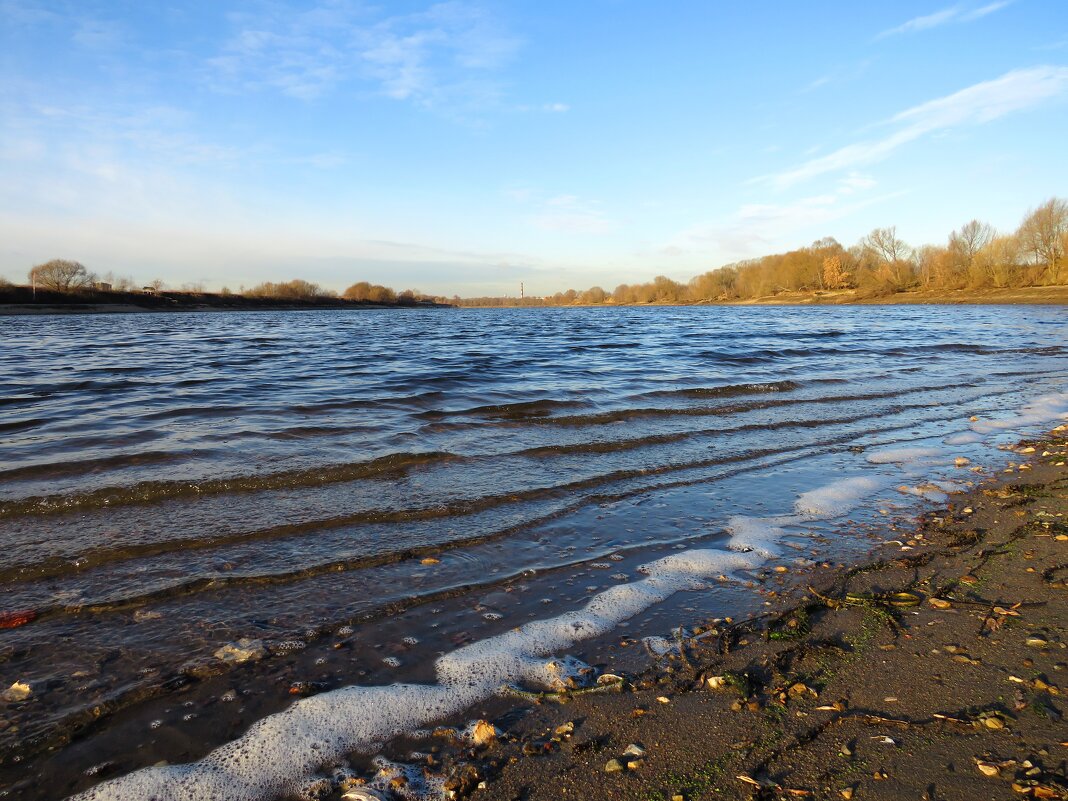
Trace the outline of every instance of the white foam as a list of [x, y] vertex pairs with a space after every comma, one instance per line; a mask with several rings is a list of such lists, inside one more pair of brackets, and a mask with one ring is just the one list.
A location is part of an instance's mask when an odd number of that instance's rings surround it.
[[798, 518], [792, 516], [760, 518], [737, 516], [730, 519], [727, 524], [727, 529], [732, 535], [728, 547], [733, 550], [748, 550], [756, 552], [766, 559], [771, 559], [779, 556], [781, 552], [777, 546], [787, 534], [783, 526], [798, 522]]
[[[764, 560], [778, 556], [786, 525], [841, 516], [886, 485], [886, 480], [854, 476], [799, 495], [792, 516], [760, 518], [734, 517], [727, 526], [732, 535], [726, 550], [696, 549], [666, 556], [639, 568], [646, 578], [601, 591], [582, 608], [552, 618], [530, 622], [503, 634], [458, 649], [436, 660], [436, 684], [399, 684], [371, 687], [353, 686], [298, 700], [286, 710], [258, 721], [241, 737], [191, 764], [147, 768], [103, 783], [74, 797], [71, 801], [123, 801], [150, 797], [159, 801], [257, 801], [295, 794], [323, 778], [320, 772], [340, 764], [348, 753], [376, 751], [383, 742], [458, 714], [497, 691], [503, 685], [521, 681], [550, 682], [554, 670], [544, 659], [585, 639], [602, 635], [681, 590], [702, 586], [702, 581], [727, 573], [759, 567]], [[946, 444], [965, 444], [972, 436], [1068, 417], [1068, 394], [1043, 397], [1012, 418], [973, 424], [973, 432], [946, 437]], [[904, 448], [869, 455], [873, 464], [904, 463], [937, 455], [935, 448]]]
[[972, 444], [984, 441], [984, 435], [972, 431], [968, 431], [950, 435], [944, 438], [943, 442], [948, 445], [955, 446], [957, 445]]
[[992, 420], [980, 420], [971, 425], [972, 430], [980, 434], [988, 434], [1000, 431], [1012, 430], [1059, 420], [1068, 420], [1068, 393], [1057, 393], [1043, 396], [1028, 404], [1020, 411], [1008, 417]]
[[860, 501], [881, 489], [886, 482], [866, 477], [854, 477], [839, 480], [818, 489], [801, 494], [795, 504], [795, 512], [803, 518], [814, 519], [840, 516], [854, 508]]
[[940, 448], [926, 447], [909, 447], [883, 450], [871, 453], [866, 457], [868, 462], [874, 464], [907, 464], [919, 461], [929, 461], [936, 458], [943, 458], [948, 455]]
[[100, 785], [74, 797], [76, 801], [119, 801], [149, 797], [163, 801], [199, 801], [220, 799], [254, 801], [296, 793], [314, 781], [323, 768], [338, 764], [348, 753], [367, 750], [402, 733], [427, 726], [433, 722], [458, 713], [497, 691], [502, 685], [525, 680], [547, 683], [552, 677], [545, 657], [570, 647], [578, 641], [609, 632], [619, 624], [680, 591], [719, 574], [760, 565], [760, 554], [698, 549], [669, 555], [642, 567], [648, 578], [600, 592], [584, 608], [545, 620], [531, 622], [499, 636], [469, 645], [437, 659], [437, 685], [399, 684], [377, 687], [349, 687], [299, 700], [286, 710], [256, 722], [243, 737], [219, 748], [200, 761], [186, 765], [147, 768]]

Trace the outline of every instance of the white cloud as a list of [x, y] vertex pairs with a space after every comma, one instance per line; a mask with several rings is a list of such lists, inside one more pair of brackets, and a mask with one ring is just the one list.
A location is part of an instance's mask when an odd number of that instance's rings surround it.
[[925, 30], [943, 25], [959, 17], [961, 10], [961, 6], [957, 5], [927, 15], [916, 17], [894, 28], [886, 30], [880, 33], [877, 38], [883, 38], [888, 36]]
[[947, 96], [923, 103], [893, 116], [883, 124], [897, 128], [884, 138], [854, 143], [775, 175], [754, 179], [756, 183], [769, 182], [781, 189], [824, 174], [853, 168], [883, 160], [900, 147], [928, 135], [962, 126], [987, 123], [1015, 112], [1030, 109], [1062, 94], [1068, 89], [1068, 67], [1044, 66], [1012, 71], [994, 80], [979, 83]]
[[606, 216], [598, 203], [584, 200], [573, 194], [563, 194], [544, 199], [541, 212], [528, 218], [528, 222], [535, 227], [548, 231], [590, 235], [605, 235], [618, 229], [618, 223]]
[[[792, 235], [802, 231], [814, 231], [833, 221], [844, 218], [862, 209], [900, 195], [896, 193], [860, 197], [876, 186], [877, 182], [869, 176], [854, 172], [840, 179], [831, 192], [802, 197], [786, 203], [751, 203], [742, 205], [731, 216], [724, 220], [697, 224], [683, 231], [660, 249], [663, 254], [676, 256], [714, 251], [722, 258], [736, 260], [780, 246]], [[824, 232], [820, 231], [810, 235], [821, 236]]]
[[996, 0], [980, 7], [969, 9], [966, 4], [960, 3], [926, 15], [915, 17], [898, 26], [883, 31], [877, 35], [875, 39], [881, 39], [892, 36], [923, 31], [953, 23], [962, 23], [977, 20], [1002, 9], [1010, 5], [1014, 0]]
[[383, 96], [428, 106], [492, 98], [499, 90], [485, 78], [513, 56], [520, 44], [480, 8], [460, 2], [438, 3], [421, 12], [380, 17], [373, 10], [346, 0], [335, 0], [306, 9], [283, 7], [268, 15], [233, 15], [236, 31], [208, 64], [212, 84], [221, 91], [242, 91], [272, 89], [301, 100], [313, 100], [347, 86], [371, 85]]

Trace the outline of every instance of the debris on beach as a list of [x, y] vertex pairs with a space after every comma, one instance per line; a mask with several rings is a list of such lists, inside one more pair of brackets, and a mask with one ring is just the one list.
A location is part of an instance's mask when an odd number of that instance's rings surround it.
[[470, 740], [477, 746], [484, 746], [495, 742], [501, 733], [497, 727], [485, 720], [479, 720], [470, 727]]
[[242, 638], [235, 642], [226, 644], [215, 651], [214, 656], [224, 662], [237, 664], [261, 659], [266, 656], [267, 651], [262, 641], [257, 639]]

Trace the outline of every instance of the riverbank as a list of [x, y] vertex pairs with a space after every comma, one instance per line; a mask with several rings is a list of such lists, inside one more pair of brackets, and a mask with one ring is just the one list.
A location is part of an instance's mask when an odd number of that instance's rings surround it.
[[517, 799], [706, 799], [713, 798], [930, 799], [1068, 798], [1068, 741], [1062, 721], [1068, 671], [1068, 593], [1068, 470], [1065, 426], [1047, 439], [1019, 446], [1032, 459], [954, 498], [946, 510], [926, 515], [920, 528], [888, 543], [876, 562], [817, 580], [800, 606], [756, 623], [703, 622], [620, 694], [577, 697], [569, 704], [541, 703], [526, 715], [497, 721], [509, 733], [486, 751], [466, 774], [468, 787], [487, 782], [472, 798]]
[[394, 302], [355, 301], [337, 297], [279, 298], [247, 296], [236, 294], [223, 294], [159, 291], [154, 292], [88, 291], [80, 293], [70, 293], [42, 290], [33, 293], [28, 286], [0, 287], [0, 316], [75, 314], [114, 314], [176, 312], [278, 311], [315, 310], [407, 309], [416, 308], [449, 308], [448, 304], [441, 304], [424, 300], [401, 300]]
[[996, 289], [925, 290], [921, 289], [874, 295], [854, 289], [826, 291], [789, 291], [738, 300], [709, 300], [693, 302], [665, 300], [642, 303], [615, 303], [610, 300], [603, 303], [581, 303], [555, 304], [534, 299], [496, 304], [470, 305], [460, 302], [460, 306], [468, 308], [586, 308], [688, 306], [832, 306], [855, 305], [1068, 305], [1068, 286], [1034, 286]]

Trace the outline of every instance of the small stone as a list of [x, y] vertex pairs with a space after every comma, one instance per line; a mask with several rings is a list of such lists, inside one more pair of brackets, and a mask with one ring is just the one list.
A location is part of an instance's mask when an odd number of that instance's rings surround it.
[[669, 704], [671, 699], [665, 696], [659, 696], [656, 700], [660, 703], [665, 704]]
[[1001, 730], [1005, 728], [1004, 722], [999, 718], [995, 716], [991, 716], [984, 720], [984, 725], [991, 730]]
[[433, 557], [426, 557], [420, 560], [420, 564], [425, 565], [433, 565], [440, 564], [441, 560]]
[[940, 598], [930, 597], [928, 600], [929, 605], [934, 608], [942, 610], [951, 608], [952, 604], [950, 602]]
[[842, 788], [839, 792], [843, 799], [847, 799], [845, 800], [848, 801], [853, 798], [854, 794], [854, 789], [850, 787], [845, 787], [847, 788]]
[[977, 767], [980, 772], [987, 776], [993, 777], [1000, 774], [1000, 768], [994, 764], [986, 762], [977, 762]]
[[644, 758], [646, 755], [646, 750], [637, 744], [631, 742], [623, 752], [623, 756], [634, 757], [640, 759]]
[[555, 734], [562, 737], [571, 735], [573, 732], [575, 727], [574, 723], [569, 721], [557, 727], [554, 731]]
[[707, 683], [710, 689], [722, 689], [728, 684], [725, 676], [713, 676], [707, 678]]
[[978, 578], [972, 575], [968, 574], [961, 577], [960, 579], [960, 583], [970, 585], [974, 585], [979, 583]]
[[10, 702], [21, 702], [26, 700], [33, 695], [32, 689], [28, 683], [16, 681], [7, 689], [0, 696], [4, 700]]
[[495, 742], [501, 732], [492, 724], [484, 720], [477, 721], [472, 730], [472, 740], [476, 746], [483, 746]]
[[1046, 639], [1039, 637], [1030, 637], [1026, 639], [1025, 644], [1030, 647], [1043, 648], [1047, 647], [1049, 643]]
[[788, 567], [781, 565], [779, 565], [774, 568], [774, 572], [781, 573], [785, 573], [789, 571]]
[[639, 769], [642, 765], [643, 761], [639, 759], [634, 760], [627, 761], [627, 768], [630, 770], [635, 770]]
[[622, 772], [624, 768], [623, 764], [617, 759], [611, 759], [606, 764], [604, 768], [604, 773], [613, 773]]
[[255, 639], [243, 638], [234, 643], [229, 643], [219, 648], [214, 654], [216, 658], [229, 663], [238, 664], [248, 661], [258, 660], [264, 657], [267, 652], [261, 640]]
[[965, 457], [956, 457], [954, 461], [955, 466], [959, 468], [966, 466], [970, 464], [970, 460]]

